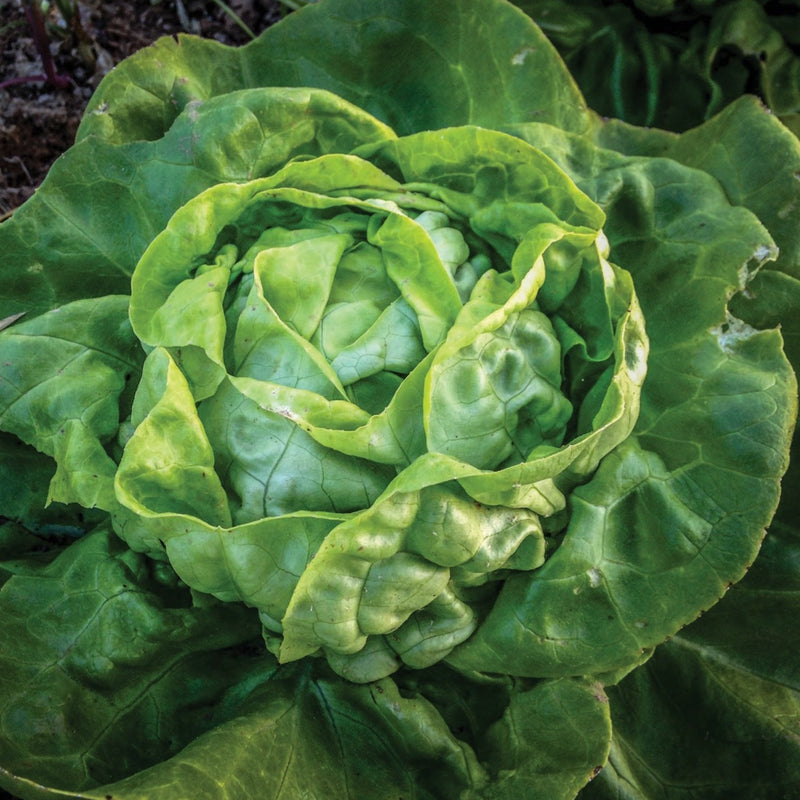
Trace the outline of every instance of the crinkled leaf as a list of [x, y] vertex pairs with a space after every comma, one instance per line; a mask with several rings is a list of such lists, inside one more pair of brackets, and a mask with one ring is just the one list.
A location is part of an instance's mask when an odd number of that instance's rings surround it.
[[[232, 105], [229, 97], [192, 104], [158, 140], [117, 147], [92, 138], [77, 144], [56, 163], [34, 198], [0, 226], [0, 247], [7, 264], [0, 274], [0, 291], [5, 315], [14, 312], [38, 313], [82, 297], [129, 292], [130, 276], [142, 252], [180, 206], [204, 189], [221, 181], [241, 181], [268, 174], [295, 156], [348, 151], [365, 142], [391, 138], [394, 134], [371, 116], [330, 94], [306, 89], [277, 89], [241, 92]], [[151, 75], [163, 75], [162, 68], [150, 68]], [[136, 108], [135, 117], [142, 117], [142, 108]]]
[[[332, 531], [299, 579], [284, 620], [280, 659], [291, 662], [324, 647], [337, 654], [358, 656], [371, 636], [385, 636], [385, 644], [365, 657], [348, 676], [361, 682], [393, 672], [402, 660], [418, 668], [434, 664], [474, 631], [474, 612], [447, 586], [451, 580], [468, 586], [485, 582], [495, 570], [505, 568], [533, 569], [542, 562], [544, 548], [541, 527], [537, 517], [529, 511], [477, 505], [455, 487], [424, 486], [414, 492], [392, 487], [366, 511], [356, 514]], [[417, 623], [414, 613], [421, 611], [425, 623]], [[425, 470], [415, 469], [424, 483]]]

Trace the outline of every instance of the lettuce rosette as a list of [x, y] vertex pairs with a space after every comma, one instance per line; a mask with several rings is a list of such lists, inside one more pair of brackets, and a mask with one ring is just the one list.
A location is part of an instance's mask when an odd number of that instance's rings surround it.
[[[77, 139], [33, 198], [0, 227], [2, 317], [0, 340], [1, 547], [0, 784], [21, 797], [145, 798], [165, 789], [187, 797], [280, 797], [571, 798], [597, 773], [600, 794], [639, 780], [614, 732], [614, 691], [642, 678], [700, 614], [715, 605], [752, 565], [778, 504], [796, 417], [795, 347], [800, 143], [751, 98], [682, 136], [604, 121], [589, 110], [551, 45], [523, 13], [501, 0], [468, 3], [326, 0], [287, 18], [240, 50], [197, 39], [163, 40], [119, 65], [93, 97]], [[783, 510], [771, 541], [793, 541]], [[773, 786], [792, 786], [791, 767], [773, 772]], [[620, 689], [623, 733], [631, 697]], [[773, 691], [759, 718], [778, 707]], [[784, 675], [785, 701], [798, 691]], [[765, 675], [744, 658], [741, 672]]]

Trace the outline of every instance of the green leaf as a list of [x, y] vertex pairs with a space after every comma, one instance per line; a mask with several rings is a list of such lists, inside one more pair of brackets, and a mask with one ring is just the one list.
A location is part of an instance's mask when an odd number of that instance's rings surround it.
[[363, 108], [402, 134], [470, 123], [497, 129], [501, 124], [530, 119], [532, 115], [571, 130], [582, 130], [586, 124], [584, 101], [550, 43], [522, 12], [499, 0], [465, 0], [433, 4], [424, 0], [381, 0], [379, 7], [369, 0], [349, 0], [345, 2], [313, 4], [265, 31], [257, 40], [237, 50], [183, 35], [177, 41], [166, 37], [123, 62], [97, 89], [77, 135], [82, 140], [94, 135], [113, 142], [160, 138], [186, 104], [251, 86], [322, 87]]
[[[391, 303], [384, 309], [378, 310], [370, 303], [366, 314], [353, 303], [339, 304], [329, 308], [324, 322], [334, 335], [343, 333], [343, 326], [351, 322], [358, 324], [359, 335], [346, 337], [350, 340], [344, 347], [330, 346], [330, 336], [322, 349], [327, 350], [333, 367], [342, 383], [349, 386], [382, 373], [409, 374], [427, 355], [421, 339], [420, 325], [414, 310], [401, 298]], [[373, 323], [361, 331], [361, 327], [373, 317], [373, 309], [380, 311]]]
[[745, 94], [758, 94], [795, 134], [799, 131], [800, 94], [797, 89], [800, 60], [797, 55], [796, 2], [768, 3], [752, 0], [712, 1], [675, 4], [672, 0], [634, 3], [616, 2], [602, 4], [587, 0], [569, 3], [564, 0], [516, 0], [515, 4], [525, 10], [555, 44], [585, 96], [589, 106], [600, 114], [640, 125], [683, 131], [695, 127]]
[[[168, 347], [184, 367], [198, 401], [212, 395], [225, 373], [226, 341], [239, 313], [246, 312], [249, 286], [243, 277], [255, 271], [261, 296], [249, 299], [269, 306], [268, 317], [280, 311], [289, 312], [289, 318], [281, 322], [303, 338], [311, 338], [318, 327], [332, 289], [336, 268], [356, 233], [364, 237], [371, 216], [386, 217], [387, 209], [372, 195], [399, 191], [399, 184], [367, 162], [352, 156], [331, 155], [291, 163], [271, 176], [241, 184], [227, 182], [209, 188], [181, 207], [143, 254], [132, 277], [131, 321], [135, 332], [147, 345]], [[304, 284], [302, 279], [309, 255], [321, 261], [327, 277], [319, 284]], [[295, 307], [300, 287], [314, 308]], [[234, 360], [240, 360], [248, 341], [234, 345]], [[293, 280], [286, 279], [287, 259], [292, 262]], [[330, 233], [338, 225], [343, 229], [337, 236]]]
[[776, 261], [767, 268], [783, 270], [796, 277], [800, 276], [800, 234], [791, 219], [800, 205], [800, 182], [797, 177], [800, 167], [800, 141], [783, 127], [767, 109], [753, 97], [743, 97], [703, 125], [673, 139], [665, 155], [689, 166], [707, 172], [719, 181], [732, 205], [743, 206], [753, 212], [769, 230], [779, 248]]
[[423, 698], [405, 698], [391, 681], [381, 681], [362, 688], [317, 672], [308, 665], [302, 669], [284, 670], [262, 679], [253, 692], [239, 690], [240, 702], [230, 717], [168, 759], [116, 781], [84, 789], [79, 793], [53, 789], [1, 772], [0, 781], [28, 800], [43, 800], [57, 797], [102, 800], [110, 796], [122, 800], [145, 800], [169, 785], [170, 790], [204, 800], [238, 800], [251, 797], [251, 786], [258, 785], [261, 797], [312, 796], [330, 795], [353, 800], [362, 797], [390, 800], [406, 795], [428, 800], [458, 800], [469, 789], [486, 783], [486, 775], [470, 748], [452, 735], [433, 706]]
[[[361, 425], [354, 414], [337, 414], [337, 409], [345, 410], [341, 404], [317, 402], [306, 396], [304, 405], [298, 404], [296, 423], [317, 442], [339, 452], [381, 464], [392, 464], [399, 467], [407, 465], [426, 451], [423, 421], [423, 404], [424, 386], [433, 354], [421, 360], [399, 385], [392, 385], [392, 395], [388, 403], [381, 402], [378, 409], [364, 408], [364, 402], [355, 397], [360, 409], [375, 412]], [[355, 385], [363, 388], [364, 380]], [[392, 335], [397, 335], [396, 327]]]
[[[591, 200], [576, 187], [566, 171], [559, 167], [547, 153], [499, 132], [508, 128], [515, 130], [513, 122], [502, 124], [496, 122], [489, 130], [468, 124], [444, 136], [440, 132], [426, 131], [360, 148], [359, 154], [372, 160], [388, 172], [399, 171], [410, 186], [444, 202], [450, 216], [464, 216], [479, 236], [493, 245], [510, 261], [510, 255], [528, 230], [540, 223], [552, 222], [568, 228], [597, 230], [603, 224], [603, 214]], [[507, 210], [512, 203], [516, 214], [511, 216]]]
[[[426, 416], [428, 445], [431, 450], [445, 453], [481, 468], [490, 469], [510, 458], [525, 458], [537, 445], [561, 442], [573, 407], [559, 391], [561, 380], [561, 347], [545, 314], [530, 309], [508, 312], [505, 320], [471, 328], [468, 336], [439, 351], [430, 375], [426, 404], [428, 412]], [[530, 425], [519, 424], [522, 410], [533, 420]]]
[[319, 444], [304, 428], [303, 417], [319, 410], [347, 432], [364, 423], [368, 415], [346, 401], [329, 402], [315, 393], [245, 378], [232, 378], [222, 383], [216, 394], [201, 405], [200, 415], [216, 457], [216, 467], [235, 501], [234, 516], [239, 523], [300, 510], [308, 511], [347, 512], [367, 507], [379, 496], [393, 476], [394, 470]]
[[208, 525], [195, 517], [174, 513], [145, 515], [139, 511], [138, 515], [121, 513], [114, 518], [114, 530], [135, 549], [163, 558], [165, 553], [175, 571], [187, 585], [228, 602], [240, 601], [257, 609], [268, 636], [280, 631], [280, 623], [300, 576], [326, 536], [342, 519], [342, 515], [304, 512], [269, 518], [227, 528]]
[[522, 796], [534, 800], [570, 800], [597, 772], [606, 761], [611, 737], [611, 724], [608, 699], [601, 685], [567, 679], [555, 681], [544, 681], [531, 688], [513, 693], [508, 707], [501, 718], [487, 729], [480, 754], [489, 761], [498, 778], [484, 797], [499, 800], [513, 800]]
[[465, 787], [481, 779], [480, 768], [471, 752], [449, 732], [436, 712], [424, 699], [404, 699], [391, 682], [385, 681], [361, 688], [323, 675], [317, 678], [308, 667], [286, 674], [282, 673], [248, 698], [235, 718], [198, 739], [173, 759], [121, 782], [99, 788], [87, 797], [100, 799], [109, 794], [120, 800], [143, 800], [167, 784], [197, 798], [243, 800], [251, 796], [251, 786], [258, 785], [262, 797], [317, 796], [327, 795], [355, 800], [361, 796], [389, 800], [406, 794], [428, 800], [458, 798]]
[[[122, 504], [144, 513], [185, 513], [207, 521], [213, 525], [229, 525], [231, 519], [227, 496], [214, 468], [214, 455], [197, 413], [195, 402], [185, 378], [165, 350], [157, 349], [152, 351], [145, 364], [141, 384], [156, 402], [147, 411], [137, 402], [137, 414], [143, 416], [125, 446], [114, 481], [116, 495]], [[149, 385], [154, 382], [162, 389], [160, 393], [153, 392]]]
[[627, 2], [596, 3], [591, 0], [572, 2], [565, 0], [515, 0], [515, 4], [522, 8], [542, 29], [559, 50], [585, 97], [588, 106], [602, 115], [621, 119], [636, 125], [683, 130], [701, 122], [705, 118], [709, 105], [709, 92], [703, 62], [705, 38], [702, 24], [692, 24], [691, 11], [676, 14], [670, 25], [660, 24], [640, 14]]
[[142, 356], [138, 341], [133, 337], [127, 317], [128, 297], [108, 296], [100, 299], [78, 301], [39, 317], [18, 324], [0, 334], [0, 426], [45, 454], [55, 458], [58, 469], [50, 484], [49, 500], [80, 503], [88, 508], [114, 509], [113, 489], [114, 463], [104, 448], [115, 437], [122, 417], [126, 415], [130, 401], [128, 387], [140, 373]]
[[[163, 760], [215, 723], [217, 715], [224, 716], [225, 693], [231, 683], [253, 671], [253, 659], [243, 658], [235, 649], [259, 633], [244, 609], [193, 598], [167, 566], [130, 552], [109, 530], [100, 528], [72, 544], [45, 566], [13, 575], [0, 588], [2, 640], [0, 691], [3, 700], [0, 715], [0, 786], [28, 797], [45, 795], [41, 783], [72, 792], [114, 780]], [[259, 656], [258, 670], [264, 670], [263, 656]]]
[[[232, 354], [227, 360], [231, 367], [231, 372], [239, 377], [250, 378], [313, 392], [329, 399], [344, 398], [344, 389], [328, 361], [301, 335], [280, 318], [274, 307], [264, 298], [260, 269], [254, 273], [254, 282], [241, 310], [235, 302], [228, 311], [229, 323], [234, 328]], [[243, 280], [241, 288], [242, 292], [247, 287]], [[236, 318], [235, 311], [241, 311]]]
[[379, 248], [386, 267], [387, 274], [398, 287], [406, 301], [416, 314], [424, 346], [429, 353], [442, 341], [460, 309], [461, 304], [456, 287], [440, 258], [434, 243], [426, 232], [403, 215], [391, 214], [369, 237], [369, 242]]
[[[796, 616], [796, 464], [785, 477], [784, 502], [749, 577], [696, 625], [682, 629], [737, 582], [752, 562], [775, 509], [796, 414], [798, 228], [800, 150], [794, 137], [749, 99], [682, 136], [602, 121], [590, 112], [554, 50], [524, 15], [503, 0], [326, 0], [298, 13], [239, 50], [193, 39], [163, 40], [112, 71], [91, 103], [76, 145], [29, 204], [1, 227], [0, 410], [0, 471], [0, 785], [28, 798], [253, 797], [571, 798], [611, 758], [594, 791], [689, 800], [695, 788], [796, 790], [798, 681], [786, 621]], [[681, 120], [706, 107], [682, 80], [697, 67], [698, 39], [675, 61], [674, 40], [641, 36], [648, 14], [690, 13], [670, 0], [636, 0], [636, 9], [554, 4], [565, 41], [594, 36], [584, 64], [593, 79], [613, 85], [613, 101], [655, 119], [675, 88], [685, 94], [670, 110]], [[714, 45], [723, 56], [730, 40], [777, 68], [782, 50], [748, 0], [704, 5], [700, 13], [732, 13]], [[89, 521], [32, 507], [50, 498], [107, 508], [112, 526], [83, 535]], [[714, 759], [701, 767], [670, 742], [707, 746], [672, 700], [703, 714]], [[737, 92], [739, 62], [713, 56], [707, 67], [716, 103]], [[16, 455], [51, 487], [48, 495], [12, 473]], [[150, 352], [136, 394], [123, 377], [143, 359], [131, 329]], [[635, 78], [641, 64], [649, 77], [644, 102]], [[36, 459], [16, 436], [48, 454]], [[747, 18], [758, 41], [736, 26]]]
[[[800, 676], [794, 654], [800, 645], [800, 632], [795, 624], [786, 624], [800, 612], [800, 545], [795, 530], [774, 530], [767, 537], [762, 552], [747, 576], [713, 609], [657, 651], [651, 661], [608, 691], [612, 703], [615, 734], [609, 764], [585, 793], [586, 798], [656, 798], [660, 800], [719, 799], [742, 793], [759, 800], [795, 796], [800, 785]], [[688, 750], [701, 754], [702, 758], [686, 759]]]
[[53, 454], [60, 426], [70, 419], [80, 421], [99, 437], [107, 439], [115, 434], [119, 423], [119, 399], [126, 387], [126, 382], [137, 376], [141, 359], [137, 342], [131, 333], [127, 319], [128, 297], [111, 297], [94, 300], [80, 301], [41, 317], [20, 323], [0, 335], [2, 351], [2, 378], [0, 382], [0, 417], [3, 427], [49, 455]]
[[[0, 436], [0, 468], [3, 472], [4, 479], [0, 484], [0, 509], [6, 518], [33, 524], [43, 515], [43, 510], [47, 502], [47, 488], [56, 468], [52, 459], [27, 446], [16, 437], [3, 432]], [[62, 513], [64, 509], [59, 507], [56, 513]]]
[[[351, 238], [343, 234], [331, 234], [262, 252], [257, 262], [256, 269], [261, 279], [265, 299], [274, 307], [279, 318], [298, 332], [300, 336], [309, 339], [318, 328], [329, 299], [330, 291], [339, 262], [345, 250], [352, 242]], [[313, 283], [308, 281], [309, 271], [317, 278]]]
[[[91, 137], [77, 144], [55, 164], [35, 197], [0, 226], [0, 249], [8, 260], [0, 276], [0, 298], [6, 315], [18, 312], [39, 313], [79, 298], [129, 292], [131, 274], [142, 252], [180, 206], [207, 187], [222, 181], [242, 181], [269, 174], [297, 155], [316, 155], [327, 152], [347, 152], [364, 143], [393, 137], [393, 133], [371, 116], [330, 94], [311, 90], [275, 88], [243, 92], [187, 107], [169, 131], [161, 130], [157, 141], [132, 143], [121, 148]], [[126, 90], [140, 102], [146, 94], [129, 85]], [[151, 75], [164, 76], [163, 67], [150, 68]], [[137, 119], [145, 119], [142, 107], [132, 112]]]
[[791, 9], [791, 3], [784, 12], [780, 6], [774, 9], [754, 0], [737, 0], [728, 4], [721, 4], [712, 17], [709, 26], [705, 57], [706, 67], [709, 80], [715, 90], [710, 104], [711, 110], [717, 110], [725, 103], [755, 89], [774, 113], [780, 117], [795, 134], [799, 134], [800, 94], [797, 81], [800, 76], [800, 62], [791, 35], [791, 15], [796, 13], [797, 9]]

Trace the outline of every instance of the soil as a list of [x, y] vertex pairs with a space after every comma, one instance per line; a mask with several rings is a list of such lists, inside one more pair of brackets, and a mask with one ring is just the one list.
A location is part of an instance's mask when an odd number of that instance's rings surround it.
[[[116, 63], [162, 36], [188, 32], [235, 45], [246, 43], [251, 38], [241, 27], [240, 22], [256, 35], [287, 13], [286, 6], [276, 0], [228, 0], [227, 7], [236, 15], [235, 19], [213, 0], [59, 0], [62, 7], [77, 7], [79, 14], [70, 21], [65, 20], [53, 1], [45, 21], [56, 73], [66, 85], [58, 86], [43, 80], [17, 82], [0, 89], [0, 220], [6, 218], [31, 195], [44, 178], [53, 161], [73, 143], [80, 118], [93, 91], [105, 73]], [[44, 75], [43, 64], [21, 3], [27, 0], [0, 0], [0, 85], [18, 79]]]

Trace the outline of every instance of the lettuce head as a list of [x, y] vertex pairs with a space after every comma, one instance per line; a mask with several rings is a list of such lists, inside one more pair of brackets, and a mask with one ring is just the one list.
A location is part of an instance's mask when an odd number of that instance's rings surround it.
[[[0, 515], [0, 785], [21, 798], [420, 798], [727, 797], [731, 787], [765, 799], [800, 787], [800, 676], [787, 653], [797, 640], [799, 542], [787, 472], [796, 413], [800, 260], [800, 141], [753, 97], [742, 97], [707, 122], [680, 135], [603, 119], [590, 109], [551, 43], [523, 12], [504, 0], [324, 0], [289, 16], [242, 49], [190, 37], [162, 40], [121, 63], [97, 88], [72, 148], [56, 163], [37, 194], [0, 227]], [[754, 564], [753, 573], [698, 622]]]

